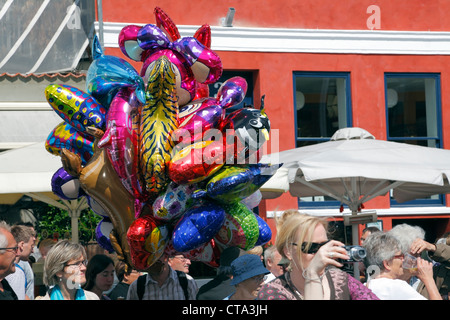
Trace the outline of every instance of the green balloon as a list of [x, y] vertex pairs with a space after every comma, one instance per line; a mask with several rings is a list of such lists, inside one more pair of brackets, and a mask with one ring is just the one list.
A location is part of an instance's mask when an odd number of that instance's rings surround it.
[[222, 205], [228, 215], [237, 222], [243, 232], [243, 237], [240, 239], [233, 239], [232, 241], [234, 245], [238, 246], [244, 250], [248, 250], [253, 248], [258, 239], [259, 235], [259, 229], [258, 222], [253, 212], [240, 202], [232, 203], [230, 204]]

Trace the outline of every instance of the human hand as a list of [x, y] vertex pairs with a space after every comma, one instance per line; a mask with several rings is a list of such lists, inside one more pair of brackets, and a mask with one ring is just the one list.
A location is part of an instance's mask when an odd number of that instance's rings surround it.
[[436, 249], [436, 246], [422, 239], [418, 238], [411, 244], [410, 251], [413, 255], [419, 254], [425, 250], [428, 251], [433, 251], [433, 253]]
[[315, 255], [308, 267], [308, 272], [312, 275], [318, 275], [322, 274], [325, 268], [329, 265], [333, 265], [337, 267], [341, 267], [344, 265], [336, 260], [341, 259], [346, 260], [350, 258], [348, 255], [343, 243], [335, 240], [331, 240], [320, 248]]
[[417, 272], [416, 276], [423, 282], [427, 280], [433, 279], [433, 264], [430, 262], [419, 257], [418, 259], [417, 257]]

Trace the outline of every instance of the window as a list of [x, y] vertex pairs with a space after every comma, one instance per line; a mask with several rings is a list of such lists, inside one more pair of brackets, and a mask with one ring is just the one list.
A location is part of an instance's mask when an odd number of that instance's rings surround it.
[[[328, 141], [335, 132], [339, 129], [352, 126], [350, 92], [350, 73], [314, 72], [294, 72], [294, 97], [296, 137], [296, 147], [301, 147], [317, 143]], [[330, 197], [324, 196], [316, 196], [314, 197], [303, 197], [299, 198], [299, 207], [334, 207], [339, 206], [339, 202]]]
[[386, 74], [385, 79], [386, 89], [387, 131], [388, 140], [413, 144], [431, 147], [441, 147], [440, 104], [440, 76], [437, 74]]
[[[406, 73], [389, 73], [385, 75], [385, 92], [387, 127], [387, 140], [404, 143], [408, 143], [428, 147], [440, 148], [442, 144], [441, 121], [440, 78], [440, 74]], [[442, 205], [445, 198], [439, 195], [435, 195], [428, 198], [415, 200], [404, 204], [398, 204], [391, 196], [391, 205]]]
[[295, 93], [294, 102], [296, 117], [296, 146], [299, 147], [321, 142], [328, 141], [331, 137], [338, 129], [351, 126], [350, 78], [349, 73], [295, 72], [294, 77]]

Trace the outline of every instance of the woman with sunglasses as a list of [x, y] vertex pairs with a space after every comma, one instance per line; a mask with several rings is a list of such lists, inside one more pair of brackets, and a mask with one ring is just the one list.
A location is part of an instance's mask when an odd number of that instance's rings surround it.
[[99, 297], [94, 293], [80, 288], [86, 281], [85, 275], [87, 262], [85, 249], [80, 244], [76, 244], [66, 240], [62, 240], [55, 244], [49, 251], [44, 264], [44, 275], [43, 279], [45, 284], [50, 287], [47, 293], [44, 297], [35, 298], [45, 300], [99, 300]]
[[259, 292], [258, 299], [263, 300], [319, 300], [323, 299], [330, 300], [379, 300], [376, 296], [360, 282], [338, 268], [343, 266], [339, 259], [345, 260], [349, 258], [342, 242], [334, 240], [328, 240], [327, 231], [328, 225], [326, 219], [297, 212], [293, 214], [291, 210], [278, 227], [276, 241], [277, 250], [290, 262], [287, 272], [263, 286]]

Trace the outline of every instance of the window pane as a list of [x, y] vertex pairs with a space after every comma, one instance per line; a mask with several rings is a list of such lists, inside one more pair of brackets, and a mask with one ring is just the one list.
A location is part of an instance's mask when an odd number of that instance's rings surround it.
[[[347, 127], [346, 78], [327, 77], [315, 76], [300, 76], [296, 78], [296, 93], [295, 102], [297, 113], [297, 138], [305, 139], [312, 138], [310, 141], [317, 142], [317, 138], [329, 138], [340, 128]], [[298, 141], [297, 146], [312, 144], [305, 141]]]
[[[347, 98], [349, 96], [349, 74], [345, 73], [295, 73], [295, 100], [297, 131], [296, 147], [301, 147], [318, 143], [328, 141], [335, 132], [339, 129], [351, 126], [350, 107], [350, 103]], [[299, 207], [334, 206], [340, 205], [335, 199], [327, 196], [316, 196], [314, 197], [303, 197], [299, 198]]]
[[[388, 132], [390, 138], [396, 138], [427, 137], [437, 139], [438, 137], [436, 84], [435, 78], [417, 77], [390, 77], [386, 77], [387, 90], [386, 94], [387, 98], [388, 118]], [[402, 141], [432, 147], [436, 147], [436, 141], [428, 140], [430, 141]]]
[[[440, 148], [440, 130], [438, 116], [440, 109], [438, 91], [439, 75], [421, 74], [406, 74], [402, 75], [396, 74], [388, 74], [386, 77], [386, 103], [388, 122], [388, 139], [392, 141], [436, 148]], [[403, 205], [431, 203], [442, 204], [444, 198], [437, 195], [412, 201]], [[397, 205], [396, 201], [393, 199], [391, 191], [391, 205]]]

